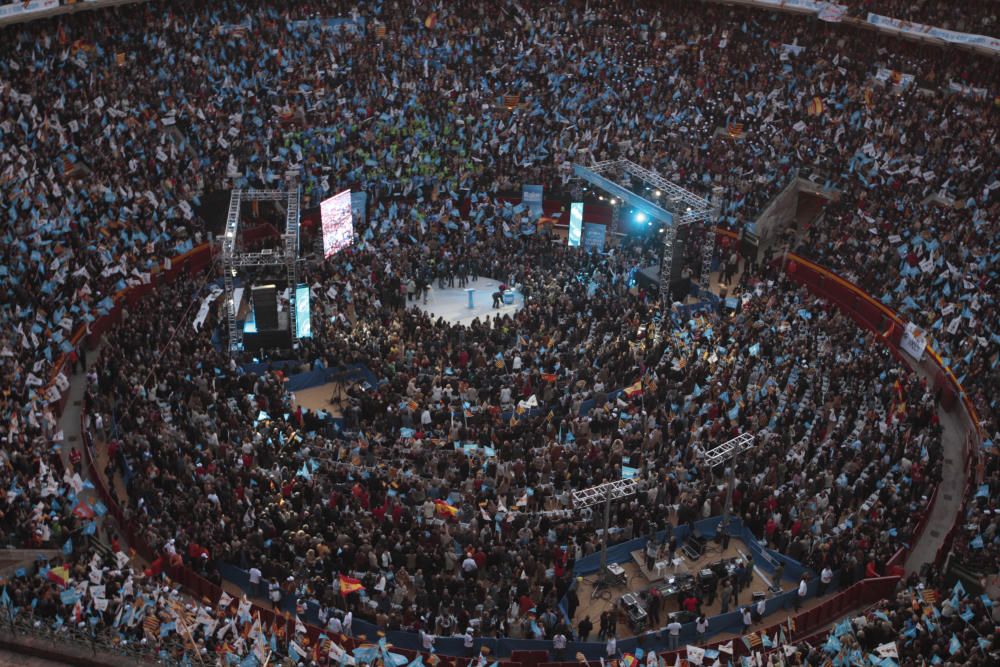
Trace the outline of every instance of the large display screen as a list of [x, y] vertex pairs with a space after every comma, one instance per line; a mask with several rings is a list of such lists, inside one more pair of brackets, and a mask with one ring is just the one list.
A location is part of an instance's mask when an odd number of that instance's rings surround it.
[[353, 225], [350, 190], [346, 190], [324, 201], [320, 205], [324, 258], [327, 258], [352, 244], [353, 237]]
[[577, 247], [581, 244], [582, 228], [583, 202], [572, 202], [570, 208], [568, 239], [568, 246], [573, 247]]
[[308, 286], [304, 285], [299, 285], [295, 287], [296, 338], [304, 338], [311, 337], [310, 304], [310, 290]]

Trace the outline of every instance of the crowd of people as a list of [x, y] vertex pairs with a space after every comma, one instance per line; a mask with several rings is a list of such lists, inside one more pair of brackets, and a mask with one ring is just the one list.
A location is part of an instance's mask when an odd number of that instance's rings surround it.
[[978, 35], [1000, 36], [1000, 20], [996, 4], [991, 0], [972, 0], [968, 2], [956, 3], [939, 0], [926, 0], [915, 2], [911, 0], [844, 0], [836, 4], [846, 5], [849, 14], [864, 18], [869, 13], [874, 13], [927, 26], [935, 27]]
[[[842, 572], [845, 583], [884, 570], [885, 561], [909, 537], [939, 475], [941, 448], [932, 392], [915, 377], [904, 374], [846, 318], [794, 288], [771, 269], [748, 281], [740, 309], [676, 320], [664, 342], [654, 346], [650, 320], [656, 297], [628, 288], [623, 278], [641, 250], [626, 247], [606, 259], [533, 238], [509, 239], [498, 229], [472, 247], [474, 264], [494, 268], [531, 295], [523, 311], [465, 328], [435, 320], [405, 302], [391, 282], [417, 258], [442, 257], [467, 240], [455, 231], [437, 249], [371, 244], [319, 266], [308, 279], [317, 295], [336, 291], [317, 313], [315, 335], [303, 354], [323, 366], [364, 363], [380, 381], [376, 387], [351, 387], [345, 439], [330, 439], [308, 428], [317, 418], [295, 409], [278, 374], [243, 375], [209, 334], [181, 336], [158, 323], [196, 296], [196, 281], [165, 287], [130, 311], [102, 349], [84, 405], [114, 423], [113, 443], [129, 471], [129, 510], [155, 549], [173, 547], [191, 567], [209, 574], [216, 559], [261, 573], [276, 601], [317, 602], [329, 623], [347, 610], [382, 627], [449, 636], [470, 627], [480, 636], [572, 636], [557, 606], [572, 584], [572, 564], [599, 546], [594, 523], [571, 512], [570, 491], [619, 478], [627, 465], [645, 481], [642, 495], [614, 511], [618, 542], [721, 513], [722, 497], [701, 460], [706, 450], [746, 429], [760, 434], [756, 454], [741, 467], [734, 507], [754, 533], [818, 571], [828, 566]], [[607, 392], [641, 378], [643, 394], [608, 402]], [[340, 595], [341, 575], [360, 580], [367, 594]], [[422, 238], [415, 220], [403, 232]], [[142, 385], [155, 364], [156, 384]], [[580, 406], [593, 398], [597, 404], [588, 414]]]
[[[200, 281], [164, 287], [129, 315], [92, 371], [86, 407], [112, 430], [101, 433], [131, 470], [127, 505], [154, 546], [175, 549], [209, 577], [219, 559], [285, 583], [277, 596], [314, 599], [326, 610], [341, 601], [335, 573], [359, 574], [370, 597], [347, 596], [353, 612], [389, 627], [513, 636], [572, 634], [554, 609], [571, 584], [571, 562], [595, 550], [596, 533], [565, 515], [570, 489], [618, 477], [625, 464], [651, 479], [646, 500], [619, 510], [622, 540], [665, 526], [659, 505], [678, 507], [670, 520], [681, 523], [719, 509], [697, 461], [706, 448], [738, 430], [763, 429], [758, 458], [744, 468], [738, 508], [755, 533], [819, 571], [828, 564], [850, 573], [876, 572], [907, 535], [939, 473], [941, 449], [932, 388], [901, 372], [851, 325], [765, 268], [745, 277], [740, 311], [675, 321], [665, 349], [649, 341], [655, 298], [627, 290], [630, 272], [654, 254], [637, 243], [600, 260], [519, 235], [518, 215], [493, 197], [529, 181], [558, 196], [574, 190], [569, 164], [624, 155], [699, 193], [724, 186], [724, 225], [741, 230], [796, 172], [840, 192], [824, 223], [809, 229], [799, 250], [847, 276], [924, 328], [975, 403], [989, 445], [997, 428], [996, 261], [991, 242], [997, 231], [996, 62], [779, 14], [685, 2], [591, 7], [582, 3], [513, 3], [499, 11], [477, 4], [255, 2], [154, 3], [4, 28], [0, 62], [0, 192], [7, 215], [2, 252], [0, 362], [3, 377], [0, 524], [10, 544], [61, 547], [93, 519], [73, 500], [85, 482], [63, 466], [52, 407], [69, 385], [65, 375], [48, 382], [61, 354], [75, 355], [71, 332], [109, 310], [114, 292], [148, 279], [161, 260], [207, 239], [199, 196], [228, 185], [275, 185], [287, 167], [302, 166], [307, 204], [348, 186], [369, 192], [371, 226], [359, 231], [360, 248], [310, 271], [320, 319], [307, 355], [312, 364], [364, 363], [383, 383], [352, 389], [344, 421], [360, 440], [328, 440], [289, 404], [279, 375], [246, 376], [204, 335], [191, 335], [176, 313], [199, 294]], [[457, 329], [405, 306], [406, 283], [430, 285], [458, 261], [468, 272], [520, 285], [529, 305], [515, 316]], [[997, 554], [996, 460], [984, 457], [958, 549], [984, 563]], [[600, 399], [643, 376], [652, 380], [641, 399], [607, 403]]]

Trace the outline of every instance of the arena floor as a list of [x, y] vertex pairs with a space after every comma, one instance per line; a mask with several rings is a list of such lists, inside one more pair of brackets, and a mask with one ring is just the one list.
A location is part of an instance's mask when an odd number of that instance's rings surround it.
[[500, 314], [512, 314], [523, 308], [523, 296], [515, 292], [513, 304], [503, 306], [498, 309], [492, 308], [492, 295], [498, 288], [501, 282], [480, 276], [476, 281], [469, 283], [468, 287], [474, 289], [474, 307], [470, 309], [468, 305], [468, 296], [465, 288], [458, 287], [439, 289], [436, 284], [432, 287], [425, 303], [418, 303], [417, 306], [434, 317], [441, 317], [450, 323], [467, 325], [477, 318], [481, 320]]

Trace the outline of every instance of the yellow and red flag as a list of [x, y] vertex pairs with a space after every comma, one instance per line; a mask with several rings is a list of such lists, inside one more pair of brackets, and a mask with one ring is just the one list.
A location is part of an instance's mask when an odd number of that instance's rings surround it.
[[457, 507], [451, 505], [444, 500], [436, 499], [434, 503], [438, 514], [453, 516], [457, 516], [459, 511]]
[[631, 398], [637, 395], [641, 395], [643, 391], [641, 378], [631, 385], [626, 387], [623, 391], [627, 398]]
[[70, 577], [68, 568], [64, 565], [49, 570], [46, 575], [49, 580], [62, 586], [67, 586], [69, 582]]
[[342, 574], [339, 575], [340, 587], [340, 593], [342, 597], [361, 590], [365, 588], [358, 579], [346, 576]]

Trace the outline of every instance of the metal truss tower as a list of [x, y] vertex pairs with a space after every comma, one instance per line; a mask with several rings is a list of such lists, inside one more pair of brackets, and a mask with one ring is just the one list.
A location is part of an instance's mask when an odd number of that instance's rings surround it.
[[[681, 226], [699, 223], [705, 226], [705, 237], [701, 254], [702, 269], [699, 278], [699, 289], [707, 293], [710, 283], [710, 273], [715, 250], [714, 224], [719, 221], [723, 194], [722, 187], [714, 187], [711, 201], [682, 188], [655, 172], [626, 159], [601, 161], [589, 166], [574, 164], [574, 174], [628, 204], [651, 218], [664, 223], [660, 269], [660, 297], [662, 316], [657, 322], [654, 338], [657, 344], [662, 340], [662, 326], [672, 303], [671, 278], [677, 247], [677, 229]], [[643, 192], [641, 184], [638, 188], [634, 185], [635, 180], [658, 192], [657, 200], [664, 204], [652, 201], [637, 192]]]
[[[285, 268], [289, 292], [289, 322], [293, 343], [297, 340], [296, 329], [295, 287], [298, 281], [298, 268], [301, 188], [298, 171], [288, 171], [286, 175], [287, 189], [279, 190], [232, 189], [224, 236], [222, 240], [222, 258], [224, 289], [224, 306], [226, 311], [229, 353], [233, 354], [242, 348], [242, 332], [237, 323], [236, 303], [234, 298], [236, 277], [242, 267], [276, 266]], [[240, 216], [241, 203], [254, 201], [267, 201], [284, 202], [286, 210], [286, 221], [281, 250], [265, 250], [254, 252], [243, 252], [239, 250]]]

